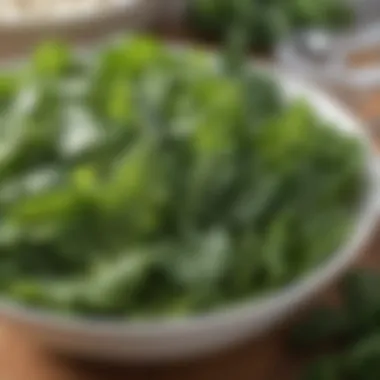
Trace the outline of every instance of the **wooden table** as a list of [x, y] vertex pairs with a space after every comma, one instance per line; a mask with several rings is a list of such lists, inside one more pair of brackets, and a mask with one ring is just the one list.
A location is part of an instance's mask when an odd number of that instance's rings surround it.
[[[13, 326], [4, 322], [0, 326], [0, 380], [115, 380], [119, 379], [138, 380], [270, 380], [288, 380], [295, 379], [302, 360], [291, 355], [285, 343], [286, 328], [260, 340], [247, 343], [242, 346], [199, 361], [160, 367], [144, 367], [118, 366], [108, 364], [86, 363], [56, 356], [46, 351], [24, 331], [18, 330]], [[377, 253], [380, 249], [380, 232], [374, 238], [358, 265], [371, 266], [380, 266], [380, 260]], [[380, 95], [369, 99], [356, 109], [361, 117], [372, 119], [380, 113]], [[15, 50], [7, 44], [1, 45], [0, 37], [0, 54], [3, 47], [11, 51]], [[329, 295], [334, 290], [330, 288]]]

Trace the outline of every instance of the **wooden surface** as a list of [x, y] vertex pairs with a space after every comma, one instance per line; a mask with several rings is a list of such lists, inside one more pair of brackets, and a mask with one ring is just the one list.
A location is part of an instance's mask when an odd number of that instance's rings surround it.
[[[270, 336], [265, 337], [258, 341], [249, 342], [244, 345], [202, 360], [193, 362], [161, 367], [144, 367], [118, 366], [107, 364], [82, 362], [57, 356], [45, 350], [24, 331], [20, 331], [11, 325], [4, 322], [0, 324], [0, 380], [117, 380], [121, 379], [136, 380], [270, 380], [289, 380], [296, 379], [303, 360], [291, 354], [285, 344], [286, 327]], [[367, 98], [359, 103], [357, 98], [354, 103], [347, 93], [341, 93], [343, 99], [371, 124], [371, 131], [375, 140], [378, 135], [377, 126], [374, 122], [380, 114], [380, 91], [379, 94]], [[380, 227], [379, 233], [375, 235], [367, 250], [363, 254], [359, 265], [380, 267], [380, 260], [378, 256], [380, 249]], [[0, 35], [0, 55], [19, 50], [16, 46], [4, 41]], [[331, 288], [324, 297], [334, 292]]]
[[6, 325], [1, 335], [0, 357], [0, 379], [23, 380], [93, 380], [117, 380], [121, 379], [142, 380], [196, 380], [227, 380], [278, 379], [278, 375], [281, 374], [281, 379], [292, 379], [295, 361], [287, 356], [282, 340], [278, 337], [267, 338], [260, 342], [254, 342], [243, 347], [198, 362], [178, 364], [174, 366], [160, 367], [142, 367], [138, 368], [117, 366], [95, 363], [85, 363], [52, 356], [40, 349], [35, 342], [28, 340], [26, 336], [15, 331]]

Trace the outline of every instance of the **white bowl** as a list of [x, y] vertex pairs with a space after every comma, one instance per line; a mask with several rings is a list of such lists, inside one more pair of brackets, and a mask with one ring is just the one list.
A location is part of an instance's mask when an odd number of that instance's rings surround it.
[[[102, 19], [111, 18], [121, 13], [130, 12], [139, 8], [145, 8], [149, 11], [147, 0], [116, 0], [108, 1], [106, 7], [86, 6], [78, 7], [78, 4], [85, 4], [82, 2], [77, 2], [70, 10], [70, 7], [62, 8], [65, 2], [61, 0], [60, 2], [56, 1], [61, 6], [60, 10], [54, 9], [55, 6], [51, 6], [51, 11], [44, 10], [44, 14], [33, 10], [17, 12], [10, 18], [5, 11], [0, 14], [0, 30], [28, 30], [54, 27], [70, 27], [74, 25], [90, 21], [94, 22]], [[46, 4], [53, 1], [47, 0]], [[44, 7], [49, 9], [49, 4]], [[2, 6], [6, 6], [5, 1]]]
[[[102, 39], [106, 36], [115, 33], [123, 31], [132, 30], [149, 29], [154, 23], [157, 16], [157, 4], [151, 0], [119, 0], [105, 10], [101, 10], [93, 9], [57, 15], [53, 17], [25, 18], [21, 17], [7, 21], [0, 19], [0, 59], [12, 58], [16, 56], [23, 56], [33, 51], [36, 45], [47, 40], [57, 40], [76, 45], [84, 45], [95, 42]], [[1, 0], [0, 1], [0, 13], [1, 11]]]
[[369, 184], [354, 230], [342, 247], [320, 266], [293, 284], [260, 298], [254, 298], [249, 302], [207, 315], [178, 320], [169, 320], [152, 322], [102, 321], [93, 321], [70, 317], [64, 317], [53, 313], [37, 311], [4, 301], [0, 302], [0, 317], [8, 319], [33, 333], [46, 347], [56, 351], [81, 357], [142, 362], [150, 361], [155, 362], [192, 358], [210, 353], [262, 334], [275, 327], [312, 297], [329, 285], [351, 266], [361, 252], [364, 244], [368, 241], [376, 225], [379, 206], [378, 195], [380, 188], [377, 158], [361, 125], [346, 111], [329, 97], [309, 85], [278, 72], [274, 72], [285, 91], [286, 97], [293, 99], [300, 97], [305, 98], [320, 116], [340, 128], [342, 132], [354, 135], [367, 147], [367, 157]]
[[355, 23], [345, 30], [335, 31], [324, 29], [313, 29], [297, 30], [276, 45], [275, 53], [279, 64], [285, 69], [296, 72], [309, 80], [332, 87], [350, 89], [360, 93], [379, 89], [380, 83], [380, 69], [377, 61], [363, 67], [350, 65], [350, 56], [356, 53], [373, 51], [378, 52], [380, 41], [380, 0], [346, 0], [354, 11]]

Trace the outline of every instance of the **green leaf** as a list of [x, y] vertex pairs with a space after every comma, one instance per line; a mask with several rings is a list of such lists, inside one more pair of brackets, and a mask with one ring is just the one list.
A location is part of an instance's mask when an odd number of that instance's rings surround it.
[[297, 349], [301, 349], [314, 350], [319, 347], [333, 343], [345, 337], [352, 327], [350, 317], [343, 311], [339, 309], [333, 309], [328, 307], [324, 307], [313, 311], [307, 315], [305, 319], [297, 324], [293, 330], [291, 336], [291, 345]]
[[346, 311], [350, 315], [354, 322], [358, 332], [364, 332], [375, 327], [380, 317], [380, 297], [375, 290], [380, 286], [380, 277], [377, 273], [369, 271], [357, 271], [347, 276], [344, 280], [342, 287], [342, 289]]
[[[329, 257], [344, 240], [356, 218], [356, 212], [365, 184], [363, 177], [365, 161], [361, 144], [342, 134], [319, 118], [305, 102], [283, 102], [283, 94], [275, 79], [238, 59], [239, 73], [226, 70], [222, 54], [211, 56], [197, 49], [175, 50], [154, 39], [138, 36], [108, 44], [87, 58], [72, 55], [63, 45], [50, 44], [42, 46], [31, 65], [0, 83], [0, 105], [3, 92], [6, 105], [0, 119], [0, 249], [1, 287], [4, 293], [27, 304], [37, 304], [66, 313], [113, 317], [166, 316], [208, 312], [288, 285]], [[264, 2], [256, 5], [252, 14], [246, 11], [248, 3], [235, 4], [237, 21], [242, 20], [245, 29], [252, 19], [264, 23], [278, 12], [279, 4], [273, 2], [267, 11]], [[232, 3], [223, 10], [228, 20]]]
[[71, 60], [71, 56], [69, 50], [63, 44], [55, 42], [47, 42], [39, 47], [36, 52], [34, 57], [34, 61], [35, 69], [39, 76], [43, 77], [44, 76], [49, 78], [54, 77], [60, 76], [66, 72], [70, 67]]
[[[241, 30], [245, 31], [249, 43], [252, 48], [260, 52], [272, 51], [276, 44], [293, 29], [319, 27], [329, 27], [337, 29], [350, 25], [354, 17], [352, 9], [344, 0], [322, 0], [318, 1], [308, 0], [269, 0], [265, 1], [259, 0], [236, 1], [228, 0], [195, 0], [188, 3], [186, 15], [187, 27], [194, 33], [204, 39], [212, 39], [218, 41], [224, 41], [228, 35], [239, 36]], [[237, 18], [236, 7], [245, 6], [243, 15]]]
[[227, 256], [229, 252], [230, 246], [229, 238], [226, 232], [222, 230], [214, 230], [202, 236], [202, 235], [194, 239], [194, 243], [177, 254], [173, 265], [172, 274], [180, 284], [191, 289], [201, 289], [205, 291], [214, 290], [225, 274], [227, 263]]
[[341, 378], [341, 365], [339, 360], [337, 356], [327, 357], [323, 358], [316, 362], [311, 365], [303, 375], [302, 380], [337, 380]]

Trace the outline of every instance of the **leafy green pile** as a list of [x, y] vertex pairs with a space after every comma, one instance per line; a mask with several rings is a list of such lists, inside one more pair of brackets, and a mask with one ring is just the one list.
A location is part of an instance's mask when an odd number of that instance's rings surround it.
[[308, 367], [304, 377], [308, 380], [359, 380], [363, 379], [370, 380], [378, 379], [380, 368], [380, 296], [377, 291], [380, 285], [380, 274], [373, 272], [363, 271], [352, 274], [345, 279], [342, 288], [343, 302], [340, 308], [325, 308], [315, 311], [296, 331], [293, 337], [293, 344], [296, 343], [296, 347], [303, 350], [329, 347], [334, 350], [323, 356]]
[[0, 82], [1, 132], [0, 183], [0, 288], [3, 295], [30, 305], [88, 315], [133, 317], [189, 314], [211, 310], [287, 284], [325, 259], [340, 243], [351, 226], [362, 191], [363, 156], [359, 143], [319, 119], [302, 101], [284, 105], [280, 89], [260, 71], [252, 69], [233, 74], [219, 58], [218, 66], [202, 53], [188, 50], [178, 53], [152, 40], [135, 37], [105, 48], [88, 58], [73, 56], [63, 46], [47, 45], [39, 50], [32, 65], [13, 74], [4, 74]]
[[348, 6], [348, 2], [344, 0], [194, 0], [189, 2], [187, 13], [187, 23], [189, 28], [202, 38], [223, 40], [234, 22], [234, 13], [233, 9], [237, 2], [247, 2], [246, 13], [251, 46], [255, 49], [267, 51], [271, 49], [280, 37], [292, 29], [308, 27], [329, 27], [338, 28], [349, 24], [352, 19], [352, 13]]

